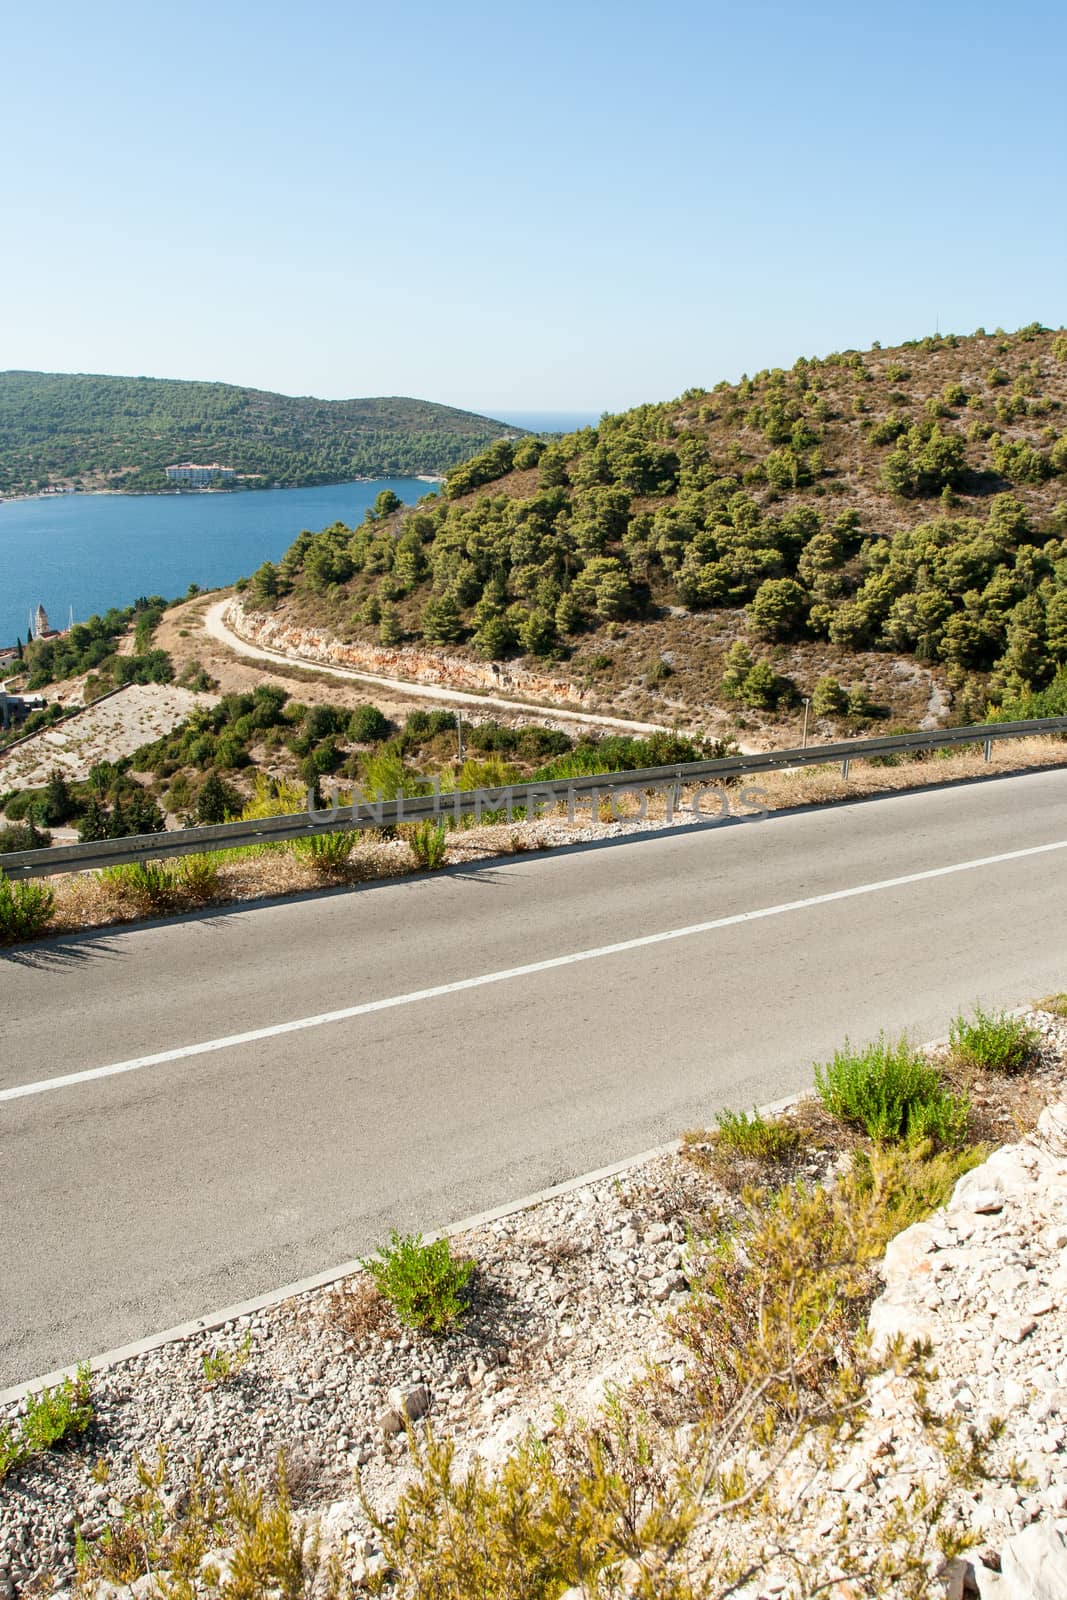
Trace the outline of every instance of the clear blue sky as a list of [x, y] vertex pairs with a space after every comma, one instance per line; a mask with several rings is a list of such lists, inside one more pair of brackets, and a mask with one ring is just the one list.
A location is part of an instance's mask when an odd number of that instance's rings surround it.
[[214, 378], [321, 396], [404, 393], [487, 410], [524, 407], [614, 409], [812, 354], [946, 331], [1064, 320], [1067, 296], [1065, 10], [1055, 3], [817, 3], [537, 4], [236, 0], [155, 5], [61, 3], [7, 10], [1, 104], [0, 367]]

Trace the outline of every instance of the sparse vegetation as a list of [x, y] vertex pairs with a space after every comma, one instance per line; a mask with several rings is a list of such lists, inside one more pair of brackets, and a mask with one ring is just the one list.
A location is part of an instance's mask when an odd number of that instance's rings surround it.
[[[301, 535], [277, 568], [273, 605], [294, 621], [325, 627], [341, 636], [376, 640], [386, 606], [392, 635], [497, 659], [516, 655], [558, 663], [565, 677], [604, 691], [619, 684], [685, 699], [689, 681], [693, 706], [724, 694], [759, 714], [781, 715], [822, 678], [844, 679], [857, 652], [896, 653], [937, 668], [968, 715], [1045, 686], [1067, 659], [1067, 548], [1060, 490], [1067, 461], [1062, 416], [1067, 388], [1052, 333], [1022, 331], [1006, 338], [939, 336], [918, 341], [902, 352], [845, 352], [618, 415], [545, 445], [536, 458], [504, 440], [450, 474], [444, 494], [361, 524]], [[712, 650], [694, 648], [703, 631], [669, 626], [664, 608], [744, 615], [746, 633], [790, 655], [788, 670], [771, 654], [750, 661], [742, 673], [726, 654], [739, 640], [721, 625]], [[967, 415], [982, 403], [970, 378], [996, 348], [995, 369], [1013, 389], [998, 399], [995, 423]], [[819, 715], [840, 716], [847, 709], [826, 698]], [[670, 652], [670, 689], [664, 690], [663, 647]]]
[[211, 855], [197, 854], [168, 859], [124, 864], [101, 870], [100, 880], [121, 906], [128, 906], [139, 915], [157, 914], [193, 909], [209, 904], [219, 895], [219, 862]]
[[772, 1166], [788, 1159], [796, 1152], [800, 1139], [797, 1127], [784, 1117], [765, 1119], [758, 1110], [750, 1113], [726, 1111], [717, 1114], [716, 1127], [711, 1136], [715, 1148], [722, 1152]]
[[74, 1376], [67, 1376], [55, 1388], [45, 1388], [40, 1394], [30, 1396], [25, 1413], [16, 1425], [0, 1423], [0, 1481], [31, 1458], [86, 1431], [94, 1417], [90, 1394], [90, 1367], [86, 1363], [79, 1366]]
[[[717, 1240], [706, 1248], [690, 1299], [676, 1318], [677, 1331], [698, 1359], [700, 1412], [721, 1424], [754, 1392], [761, 1397], [746, 1419], [752, 1439], [768, 1445], [782, 1424], [794, 1425], [818, 1408], [850, 1369], [858, 1377], [864, 1362], [857, 1342], [874, 1288], [873, 1268], [891, 1237], [944, 1202], [958, 1177], [981, 1157], [969, 1151], [930, 1156], [923, 1150], [890, 1147], [863, 1154], [836, 1186], [787, 1185], [776, 1192], [751, 1193], [726, 1247]], [[845, 1405], [854, 1393], [846, 1382], [837, 1402]]]
[[[877, 1151], [857, 1164], [838, 1189], [789, 1186], [776, 1195], [752, 1194], [731, 1234], [704, 1247], [692, 1294], [674, 1325], [696, 1362], [687, 1375], [685, 1411], [696, 1438], [687, 1462], [680, 1463], [655, 1425], [662, 1404], [677, 1421], [678, 1394], [661, 1395], [656, 1377], [617, 1397], [591, 1423], [561, 1421], [550, 1441], [525, 1440], [492, 1477], [478, 1461], [459, 1472], [452, 1442], [410, 1437], [415, 1470], [392, 1515], [374, 1520], [396, 1600], [479, 1600], [488, 1593], [509, 1600], [554, 1600], [568, 1586], [603, 1595], [619, 1593], [623, 1571], [628, 1593], [654, 1600], [721, 1600], [763, 1570], [770, 1556], [739, 1555], [734, 1530], [752, 1516], [778, 1559], [791, 1548], [797, 1501], [787, 1510], [775, 1500], [776, 1473], [787, 1449], [816, 1434], [823, 1440], [819, 1456], [832, 1465], [839, 1441], [847, 1438], [867, 1380], [876, 1368], [862, 1330], [875, 1282], [874, 1266], [890, 1237], [943, 1202], [957, 1179], [979, 1156], [971, 1151], [936, 1156], [901, 1148]], [[863, 1574], [867, 1593], [919, 1599], [928, 1595], [930, 1549], [951, 1547], [957, 1532], [942, 1522], [949, 1478], [980, 1472], [986, 1440], [975, 1437], [957, 1462], [951, 1427], [930, 1416], [931, 1437], [944, 1432], [948, 1467], [941, 1490], [916, 1492], [898, 1518], [889, 1517], [874, 1567]], [[897, 1349], [890, 1358], [899, 1372], [922, 1381], [921, 1355]], [[840, 1574], [850, 1570], [846, 1525], [830, 1537]], [[689, 1538], [700, 1524], [702, 1560], [695, 1560]]]
[[[161, 1447], [154, 1466], [136, 1457], [138, 1488], [123, 1505], [122, 1517], [110, 1525], [99, 1539], [89, 1540], [79, 1536], [76, 1546], [79, 1595], [95, 1592], [97, 1583], [128, 1584], [148, 1574], [166, 1574], [167, 1592], [190, 1600], [214, 1574], [216, 1589], [221, 1575], [217, 1563], [203, 1564], [209, 1552], [223, 1547], [230, 1572], [221, 1591], [232, 1600], [253, 1600], [268, 1594], [279, 1600], [310, 1600], [318, 1565], [318, 1543], [292, 1509], [284, 1459], [279, 1455], [273, 1488], [252, 1486], [244, 1474], [233, 1475], [224, 1469], [218, 1486], [208, 1482], [199, 1464], [192, 1471], [187, 1493], [178, 1498], [166, 1492], [167, 1459]], [[333, 1581], [314, 1591], [329, 1600], [338, 1592]]]
[[240, 1345], [234, 1350], [216, 1349], [204, 1353], [201, 1359], [201, 1364], [204, 1382], [207, 1387], [214, 1387], [228, 1382], [239, 1374], [248, 1363], [251, 1352], [251, 1332], [247, 1331]]
[[[380, 1552], [360, 1582], [397, 1600], [555, 1600], [570, 1585], [604, 1597], [623, 1592], [650, 1600], [721, 1600], [761, 1573], [793, 1563], [801, 1525], [809, 1535], [811, 1506], [779, 1484], [779, 1470], [807, 1449], [804, 1471], [834, 1472], [864, 1413], [872, 1379], [886, 1370], [909, 1389], [939, 1472], [911, 1486], [906, 1501], [884, 1504], [884, 1523], [863, 1529], [863, 1572], [856, 1570], [856, 1531], [845, 1518], [819, 1529], [819, 1557], [847, 1582], [855, 1575], [869, 1595], [926, 1600], [936, 1556], [965, 1548], [969, 1532], [947, 1515], [951, 1492], [981, 1481], [999, 1424], [964, 1430], [929, 1407], [925, 1351], [898, 1343], [876, 1356], [865, 1334], [885, 1245], [899, 1232], [943, 1205], [960, 1176], [983, 1158], [982, 1147], [934, 1148], [934, 1140], [875, 1132], [830, 1179], [783, 1182], [795, 1154], [822, 1148], [800, 1106], [778, 1116], [722, 1113], [713, 1132], [686, 1137], [761, 1165], [765, 1181], [691, 1228], [684, 1261], [690, 1291], [671, 1316], [671, 1330], [689, 1351], [683, 1382], [665, 1361], [610, 1397], [589, 1421], [559, 1413], [548, 1436], [522, 1438], [497, 1471], [485, 1468], [477, 1453], [460, 1468], [457, 1445], [421, 1424], [409, 1428], [398, 1503], [382, 1516], [364, 1500]], [[124, 1585], [153, 1572], [190, 1597], [212, 1583], [211, 1551], [227, 1566], [220, 1591], [239, 1600], [268, 1592], [288, 1600], [347, 1592], [339, 1561], [321, 1562], [314, 1534], [293, 1514], [286, 1463], [279, 1457], [273, 1481], [256, 1487], [222, 1468], [216, 1480], [197, 1462], [181, 1494], [173, 1494], [162, 1450], [154, 1467], [136, 1460], [138, 1488], [91, 1538], [78, 1536], [79, 1594], [100, 1579]], [[449, 1244], [394, 1233], [360, 1278], [335, 1288], [321, 1312], [330, 1330], [354, 1342], [397, 1335], [393, 1318], [424, 1333], [442, 1333], [462, 1317], [474, 1262], [453, 1260]], [[933, 1104], [933, 1086], [915, 1076], [917, 1053], [883, 1040], [866, 1052], [837, 1052], [860, 1109]], [[235, 1349], [212, 1349], [201, 1356], [204, 1383], [212, 1387], [232, 1381], [249, 1358], [251, 1335]], [[575, 1242], [564, 1236], [545, 1253], [559, 1267], [576, 1259]], [[67, 1432], [68, 1407], [37, 1435], [42, 1447]], [[11, 1434], [0, 1439], [0, 1462], [11, 1455]], [[109, 1481], [103, 1459], [93, 1481]]]

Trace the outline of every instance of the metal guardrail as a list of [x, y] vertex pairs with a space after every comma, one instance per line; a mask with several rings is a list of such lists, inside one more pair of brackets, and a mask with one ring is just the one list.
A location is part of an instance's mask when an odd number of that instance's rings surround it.
[[779, 751], [754, 753], [721, 759], [485, 789], [430, 794], [382, 802], [359, 801], [352, 805], [284, 816], [173, 830], [168, 832], [0, 855], [0, 868], [9, 879], [18, 880], [183, 855], [294, 840], [337, 831], [383, 828], [440, 819], [448, 821], [498, 812], [536, 814], [564, 803], [572, 817], [576, 801], [589, 799], [594, 813], [601, 800], [625, 791], [666, 790], [678, 799], [681, 790], [754, 774], [815, 765], [838, 764], [847, 778], [851, 762], [981, 743], [988, 761], [994, 741], [1037, 735], [1067, 735], [1067, 716], [943, 729]]

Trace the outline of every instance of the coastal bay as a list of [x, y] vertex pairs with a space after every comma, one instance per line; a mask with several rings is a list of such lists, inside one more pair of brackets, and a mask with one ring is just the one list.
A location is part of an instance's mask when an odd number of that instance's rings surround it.
[[318, 530], [339, 520], [356, 526], [382, 489], [390, 489], [409, 505], [434, 488], [431, 483], [414, 478], [370, 480], [294, 489], [149, 495], [60, 494], [0, 503], [0, 647], [26, 637], [28, 613], [42, 602], [54, 627], [65, 627], [72, 607], [76, 621], [155, 592], [171, 599], [184, 594], [192, 582], [205, 588], [228, 584], [269, 559], [278, 560], [302, 529]]

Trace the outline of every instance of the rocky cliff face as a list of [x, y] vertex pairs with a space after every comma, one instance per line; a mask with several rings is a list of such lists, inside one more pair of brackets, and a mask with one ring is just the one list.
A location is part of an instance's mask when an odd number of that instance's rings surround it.
[[297, 626], [271, 614], [248, 610], [237, 598], [229, 604], [224, 617], [226, 626], [247, 642], [298, 659], [372, 673], [376, 675], [458, 690], [529, 697], [572, 707], [591, 707], [594, 698], [566, 681], [506, 664], [471, 660], [413, 646], [388, 647], [358, 642], [342, 642], [319, 630]]

